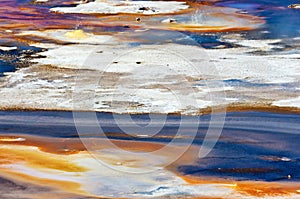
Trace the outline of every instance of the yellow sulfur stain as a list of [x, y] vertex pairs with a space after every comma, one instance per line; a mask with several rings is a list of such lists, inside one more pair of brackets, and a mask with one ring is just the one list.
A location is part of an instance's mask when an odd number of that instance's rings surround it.
[[23, 162], [29, 166], [34, 168], [38, 168], [53, 169], [68, 172], [82, 172], [87, 171], [87, 169], [83, 167], [79, 166], [74, 163], [73, 163], [67, 159], [67, 156], [50, 154], [51, 153], [45, 153], [38, 150], [37, 148], [33, 147], [24, 147], [16, 146], [9, 145], [11, 146], [0, 145], [0, 157], [1, 159], [0, 164], [8, 164], [20, 162]]
[[75, 30], [73, 31], [72, 31], [65, 33], [65, 36], [69, 38], [81, 40], [79, 39], [85, 39], [89, 37], [83, 30]]

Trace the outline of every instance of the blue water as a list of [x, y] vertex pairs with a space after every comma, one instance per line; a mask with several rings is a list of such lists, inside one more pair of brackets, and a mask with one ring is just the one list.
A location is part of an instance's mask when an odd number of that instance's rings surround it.
[[16, 69], [14, 65], [1, 60], [0, 61], [0, 76], [3, 76], [3, 73], [6, 72], [14, 72]]
[[247, 0], [242, 0], [236, 1], [228, 0], [226, 1], [221, 1], [216, 4], [217, 5], [236, 8], [243, 10], [251, 14], [258, 16], [264, 17], [266, 21], [266, 25], [261, 29], [265, 31], [269, 31], [269, 33], [259, 34], [250, 34], [250, 36], [258, 39], [267, 38], [283, 38], [298, 37], [300, 34], [300, 13], [299, 9], [291, 9], [287, 7], [292, 4], [299, 3], [299, 1], [291, 0]]
[[[19, 64], [23, 62], [24, 63], [21, 58], [21, 56], [26, 57], [28, 62], [29, 60], [31, 55], [35, 53], [41, 52], [42, 50], [43, 49], [32, 46], [29, 46], [26, 44], [12, 41], [11, 43], [10, 41], [11, 46], [17, 46], [17, 49], [13, 50], [7, 51], [0, 50], [0, 78], [2, 75], [3, 77], [5, 72], [13, 72], [17, 70], [17, 63], [19, 63]], [[20, 64], [23, 65], [20, 67], [26, 67], [26, 65], [24, 65]], [[2, 43], [1, 41], [0, 44]]]
[[[178, 170], [184, 174], [189, 174], [199, 176], [211, 176], [220, 177], [228, 179], [247, 180], [282, 181], [288, 180], [295, 181], [300, 181], [300, 114], [288, 114], [264, 112], [233, 112], [227, 114], [225, 124], [220, 138], [210, 154], [206, 157], [198, 160], [197, 164], [187, 163], [178, 167]], [[78, 137], [73, 118], [72, 112], [38, 111], [34, 112], [0, 111], [0, 135], [15, 134], [23, 134], [67, 138], [74, 138]], [[160, 135], [174, 136], [179, 128], [182, 116], [177, 115], [168, 115], [166, 123], [157, 136], [146, 138], [133, 137], [126, 134], [118, 127], [111, 113], [97, 113], [97, 117], [100, 122], [102, 128], [105, 133], [110, 133], [107, 137], [111, 139], [162, 142], [168, 143], [171, 139], [170, 137], [166, 138]], [[194, 144], [201, 145], [209, 125], [210, 115], [205, 115], [198, 117], [200, 123], [196, 138], [190, 137], [190, 139], [194, 139]], [[138, 124], [142, 126], [149, 123], [149, 115], [145, 114], [133, 115], [130, 117]], [[87, 122], [80, 124], [89, 129], [90, 136], [95, 137], [105, 137], [93, 131], [93, 126]], [[189, 122], [195, 119], [191, 117], [185, 117], [186, 124], [183, 126], [187, 136], [190, 129]], [[125, 115], [119, 115], [124, 123], [132, 124]], [[283, 161], [279, 159], [284, 157], [291, 159], [288, 161]], [[290, 179], [286, 178], [289, 174], [293, 177]]]

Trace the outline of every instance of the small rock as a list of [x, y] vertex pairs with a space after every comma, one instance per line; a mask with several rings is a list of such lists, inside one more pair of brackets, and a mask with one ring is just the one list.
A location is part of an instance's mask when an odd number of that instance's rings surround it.
[[137, 10], [140, 11], [144, 12], [147, 11], [152, 11], [154, 14], [156, 11], [156, 10], [149, 7], [141, 7]]
[[296, 9], [300, 9], [300, 4], [292, 4], [287, 7], [289, 8]]
[[139, 10], [142, 11], [148, 11], [152, 9], [148, 7], [147, 7], [140, 7]]
[[48, 2], [48, 0], [35, 0], [36, 3], [44, 3]]
[[242, 14], [248, 14], [248, 12], [244, 10], [240, 10], [242, 11], [237, 11], [237, 13]]
[[291, 159], [286, 157], [283, 157], [279, 160], [287, 162], [291, 161]]
[[162, 23], [177, 23], [177, 20], [172, 18], [170, 18], [163, 20]]

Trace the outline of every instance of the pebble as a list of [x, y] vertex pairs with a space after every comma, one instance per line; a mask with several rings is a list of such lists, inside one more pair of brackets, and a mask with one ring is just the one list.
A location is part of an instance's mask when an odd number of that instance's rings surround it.
[[177, 20], [172, 18], [170, 18], [163, 20], [162, 23], [177, 23]]
[[283, 157], [279, 160], [287, 162], [291, 161], [291, 159], [286, 157]]
[[122, 163], [120, 162], [115, 163], [118, 165], [122, 165]]
[[289, 8], [296, 9], [300, 9], [300, 4], [292, 4], [288, 6]]

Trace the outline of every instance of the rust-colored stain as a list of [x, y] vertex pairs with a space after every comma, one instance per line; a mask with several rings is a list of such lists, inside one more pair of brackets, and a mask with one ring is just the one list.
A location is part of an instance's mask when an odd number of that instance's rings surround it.
[[250, 195], [258, 197], [271, 196], [288, 196], [292, 194], [298, 194], [297, 189], [299, 189], [300, 185], [299, 183], [278, 183], [268, 182], [270, 183], [264, 182], [238, 182], [236, 187], [235, 188], [236, 191], [244, 193]]
[[246, 195], [258, 197], [263, 197], [270, 196], [274, 197], [279, 196], [283, 196], [287, 197], [292, 194], [298, 194], [300, 193], [296, 190], [299, 190], [300, 186], [300, 183], [291, 182], [293, 183], [285, 182], [274, 182], [252, 181], [235, 181], [218, 178], [212, 177], [213, 178], [205, 177], [207, 178], [202, 177], [198, 177], [187, 175], [183, 176], [179, 176], [189, 184], [215, 184], [226, 187], [230, 187], [231, 188], [242, 195]]

